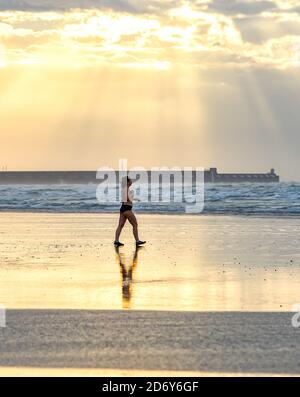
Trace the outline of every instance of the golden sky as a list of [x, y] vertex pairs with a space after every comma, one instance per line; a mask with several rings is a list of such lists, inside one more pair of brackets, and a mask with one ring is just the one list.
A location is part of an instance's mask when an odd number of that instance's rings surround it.
[[72, 0], [68, 1], [48, 0], [0, 0], [0, 166], [7, 165], [9, 169], [95, 169], [104, 165], [117, 166], [118, 158], [128, 158], [130, 165], [157, 166], [216, 166], [224, 170], [265, 170], [274, 166], [287, 178], [300, 179], [298, 172], [299, 121], [300, 11], [300, 0], [196, 0], [192, 1], [178, 0]]

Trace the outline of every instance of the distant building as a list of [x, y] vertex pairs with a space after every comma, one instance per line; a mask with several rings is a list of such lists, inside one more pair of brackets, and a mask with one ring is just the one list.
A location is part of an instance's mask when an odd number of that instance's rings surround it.
[[252, 182], [250, 183], [259, 182], [263, 183], [268, 182], [279, 182], [280, 179], [278, 175], [276, 175], [275, 170], [272, 168], [269, 173], [218, 173], [216, 168], [210, 168], [210, 170], [205, 171], [205, 182], [216, 183], [230, 183]]
[[[2, 171], [0, 174], [0, 184], [78, 184], [99, 183], [100, 181], [96, 179], [96, 171], [35, 171], [31, 172], [23, 171], [25, 172]], [[259, 182], [263, 183], [268, 182], [279, 182], [279, 177], [272, 168], [269, 173], [218, 173], [217, 168], [212, 168], [204, 171], [204, 179], [206, 183], [238, 183], [245, 182], [254, 183]]]

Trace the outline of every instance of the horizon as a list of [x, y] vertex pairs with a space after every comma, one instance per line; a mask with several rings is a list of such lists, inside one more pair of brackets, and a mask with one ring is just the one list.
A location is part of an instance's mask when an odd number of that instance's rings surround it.
[[[196, 173], [202, 170], [205, 175], [205, 183], [227, 183], [236, 182], [240, 183], [244, 182], [251, 183], [259, 183], [272, 182], [268, 180], [269, 175], [273, 174], [276, 179], [274, 182], [278, 183], [279, 182], [292, 183], [295, 181], [286, 181], [281, 179], [280, 175], [273, 167], [269, 171], [261, 172], [225, 172], [215, 167], [196, 168], [160, 167], [154, 167], [146, 169], [142, 167], [125, 168], [121, 166], [121, 168], [103, 167], [106, 168], [108, 173], [113, 173], [136, 172], [138, 168], [138, 172], [155, 173], [163, 174], [164, 173], [174, 174], [179, 172], [183, 173], [188, 172]], [[13, 175], [20, 175], [45, 174], [45, 178], [59, 174], [66, 176], [70, 174], [84, 174], [85, 178], [80, 182], [77, 180], [73, 183], [82, 183], [83, 184], [92, 182], [86, 178], [88, 173], [98, 175], [98, 170], [102, 174], [105, 169], [101, 168], [97, 170], [24, 170], [20, 171], [14, 170], [8, 170], [2, 169], [0, 173], [6, 176]], [[6, 182], [9, 183], [18, 184], [22, 181], [18, 179], [7, 180], [6, 177], [2, 183]], [[240, 178], [234, 181], [223, 179], [230, 176], [234, 178]], [[242, 179], [246, 176], [251, 176], [252, 179], [246, 181]], [[214, 176], [215, 172], [221, 180], [216, 181]], [[32, 183], [32, 181], [24, 180], [24, 184]], [[68, 178], [64, 183], [72, 183]], [[36, 180], [37, 185], [42, 180]], [[260, 178], [265, 177], [261, 180], [257, 180], [258, 176]], [[52, 180], [48, 183], [57, 183]]]
[[[47, 172], [51, 173], [62, 172], [97, 172], [100, 167], [97, 169], [39, 169], [41, 170], [35, 169], [13, 170], [7, 169], [0, 169], [0, 173], [38, 173], [43, 172], [47, 173]], [[236, 174], [265, 174], [270, 173], [271, 170], [274, 170], [276, 174], [280, 175], [279, 174], [276, 169], [272, 167], [267, 170], [255, 171], [251, 170], [245, 171], [236, 170], [228, 171], [221, 170], [217, 167], [213, 167], [209, 166], [210, 167], [200, 167], [205, 171], [209, 171], [213, 169], [216, 169], [218, 173], [227, 174], [231, 173]], [[178, 170], [174, 165], [174, 169], [172, 166], [168, 167], [164, 166], [158, 167], [160, 166], [155, 166], [146, 168], [142, 167], [138, 167], [148, 172], [152, 171], [165, 172], [163, 171], [169, 172], [168, 171], [172, 172], [177, 171], [184, 171], [184, 167], [178, 167], [182, 169]], [[108, 167], [114, 172], [123, 172], [125, 171], [117, 168]], [[132, 171], [129, 166], [127, 172]], [[196, 167], [192, 167], [192, 171], [196, 170]], [[165, 169], [168, 168], [168, 170]]]

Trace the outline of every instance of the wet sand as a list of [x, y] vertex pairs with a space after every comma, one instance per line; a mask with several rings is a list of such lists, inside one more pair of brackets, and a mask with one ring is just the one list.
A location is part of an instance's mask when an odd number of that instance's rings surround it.
[[111, 243], [118, 215], [2, 213], [0, 217], [0, 303], [7, 308], [7, 327], [0, 329], [0, 375], [41, 373], [65, 375], [79, 374], [86, 375], [129, 375], [166, 373], [187, 374], [193, 373], [206, 374], [299, 374], [299, 329], [291, 326], [292, 306], [299, 301], [300, 251], [298, 239], [300, 228], [300, 220], [294, 219], [198, 216], [137, 215], [141, 226], [141, 237], [147, 239], [147, 246], [136, 252], [128, 225], [122, 239], [126, 244], [117, 253]]
[[300, 370], [299, 355], [300, 351], [299, 342], [300, 337], [299, 330], [291, 327], [291, 313], [202, 312], [124, 311], [17, 310], [7, 312], [7, 328], [0, 330], [0, 373], [9, 375], [8, 368], [26, 368], [28, 373], [35, 374], [46, 368], [57, 374], [65, 375], [74, 371], [86, 375], [95, 373], [105, 375], [126, 372], [130, 374], [157, 374], [162, 371], [162, 375], [176, 371], [180, 374], [205, 374], [209, 373], [230, 374], [299, 374]]
[[119, 215], [65, 214], [0, 214], [0, 303], [11, 309], [82, 309], [87, 310], [128, 308], [142, 310], [209, 311], [291, 311], [294, 303], [300, 302], [299, 286], [300, 274], [300, 220], [292, 219], [192, 216], [139, 215], [141, 237], [148, 240], [147, 245], [139, 250], [136, 256], [130, 225], [126, 226], [122, 239], [126, 245], [116, 252], [112, 244], [114, 229]]

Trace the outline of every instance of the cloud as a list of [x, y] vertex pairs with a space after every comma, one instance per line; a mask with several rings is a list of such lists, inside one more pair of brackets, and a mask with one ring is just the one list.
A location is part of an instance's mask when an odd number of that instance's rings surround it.
[[286, 11], [298, 11], [300, 6], [299, 0], [68, 0], [64, 1], [58, 0], [0, 0], [0, 10], [23, 11], [66, 11], [72, 9], [110, 9], [120, 11], [135, 13], [155, 13], [160, 14], [168, 10], [179, 7], [182, 5], [188, 5], [191, 7], [205, 9], [209, 11], [215, 11], [227, 15], [245, 14], [246, 15], [254, 15], [277, 8]]
[[67, 1], [53, 0], [0, 0], [0, 10], [31, 11], [65, 11], [74, 8], [88, 9], [91, 8], [108, 8], [121, 10], [131, 12], [135, 9], [131, 6], [130, 1], [122, 0], [116, 0], [112, 1], [108, 0], [71, 0]]
[[[18, 11], [8, 10], [0, 12], [0, 41], [6, 64], [25, 63], [74, 65], [78, 66], [109, 64], [119, 67], [157, 67], [164, 68], [172, 66], [195, 67], [205, 68], [235, 65], [239, 67], [260, 66], [279, 69], [295, 67], [299, 67], [300, 16], [290, 10], [295, 6], [295, 2], [289, 3], [290, 8], [282, 8], [282, 4], [269, 1], [223, 0], [174, 1], [170, 0], [152, 0], [145, 2], [135, 0], [101, 1], [93, 0], [64, 2], [69, 7], [79, 5], [84, 9], [56, 10], [62, 2], [56, 1], [23, 0], [6, 1], [0, 0], [0, 6], [20, 7]], [[22, 7], [36, 7], [31, 10], [23, 11]], [[88, 8], [97, 6], [105, 8]], [[114, 8], [108, 8], [112, 3]]]
[[241, 14], [250, 15], [254, 15], [276, 8], [276, 4], [274, 1], [264, 0], [250, 0], [252, 1], [246, 0], [215, 0], [208, 4], [208, 9], [219, 12], [226, 15], [234, 15]]
[[299, 5], [299, 0], [274, 0], [279, 9], [289, 10], [297, 8], [300, 4]]
[[38, 4], [36, 4], [29, 2], [21, 0], [0, 0], [0, 10], [3, 11], [15, 10], [20, 11], [41, 11], [46, 10], [49, 8], [43, 6], [42, 3], [38, 2]]
[[272, 39], [277, 39], [284, 36], [289, 35], [300, 35], [300, 18], [297, 14], [296, 18], [283, 18], [282, 14], [278, 15], [274, 13], [270, 13], [269, 15], [250, 17], [235, 19], [235, 23], [242, 36], [245, 41], [261, 44], [266, 41]]
[[155, 12], [175, 6], [179, 2], [175, 0], [151, 0], [147, 1], [135, 0], [70, 0], [66, 1], [56, 0], [0, 0], [0, 10], [29, 11], [66, 11], [72, 9], [110, 9], [118, 11], [129, 12], [134, 13]]

